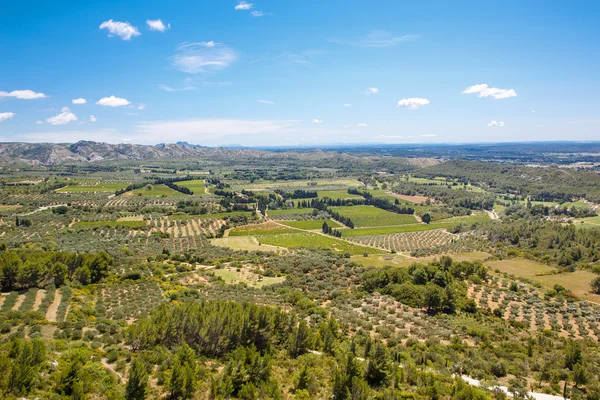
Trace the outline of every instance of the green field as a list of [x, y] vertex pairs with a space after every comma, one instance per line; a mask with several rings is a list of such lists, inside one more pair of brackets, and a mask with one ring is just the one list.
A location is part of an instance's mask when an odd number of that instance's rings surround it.
[[176, 185], [190, 189], [194, 194], [195, 195], [201, 195], [205, 193], [205, 188], [204, 181], [202, 180], [188, 180], [184, 181], [181, 181], [175, 182]]
[[240, 186], [240, 189], [253, 190], [272, 190], [276, 189], [291, 190], [295, 189], [314, 190], [318, 190], [319, 187], [336, 189], [339, 187], [359, 187], [363, 185], [360, 181], [352, 179], [320, 179], [312, 181], [302, 180], [291, 181], [287, 180], [272, 182], [264, 182], [254, 183], [242, 186]]
[[267, 222], [260, 224], [248, 225], [233, 229], [229, 232], [229, 236], [247, 236], [270, 235], [274, 235], [286, 233], [291, 233], [296, 231], [291, 228], [287, 228], [276, 223], [272, 222]]
[[400, 200], [402, 203], [402, 200], [390, 194], [387, 191], [383, 190], [376, 189], [372, 190], [366, 190], [375, 198], [377, 198], [386, 199], [393, 203], [394, 203], [396, 199]]
[[379, 235], [397, 233], [414, 232], [453, 227], [462, 223], [473, 223], [475, 222], [489, 220], [488, 214], [478, 215], [450, 218], [437, 222], [433, 222], [429, 224], [419, 223], [396, 226], [387, 226], [371, 228], [359, 228], [351, 229], [347, 228], [339, 229], [342, 233], [343, 237], [351, 237], [373, 235]]
[[398, 214], [380, 209], [372, 206], [344, 206], [342, 207], [331, 207], [331, 210], [338, 213], [343, 216], [350, 218], [356, 227], [369, 227], [388, 226], [409, 224], [413, 224], [417, 222], [413, 215], [403, 214]]
[[79, 227], [102, 227], [100, 228], [107, 227], [112, 228], [122, 226], [122, 227], [137, 228], [141, 228], [147, 225], [146, 221], [81, 221], [76, 223], [72, 226]]
[[348, 193], [347, 190], [336, 190], [334, 191], [318, 191], [318, 196], [319, 198], [323, 198], [327, 197], [333, 199], [358, 199], [362, 198], [362, 196], [351, 194]]
[[126, 188], [130, 184], [126, 183], [98, 183], [97, 185], [85, 186], [71, 185], [64, 188], [58, 189], [57, 192], [63, 192], [61, 193], [72, 192], [114, 192], [118, 190]]
[[583, 218], [576, 221], [576, 226], [580, 228], [600, 228], [600, 216], [597, 216], [593, 217]]
[[342, 226], [333, 220], [299, 220], [297, 221], [285, 221], [281, 223], [284, 225], [289, 226], [293, 228], [312, 230], [322, 229], [323, 223], [326, 221], [329, 226], [333, 228], [339, 228]]
[[133, 191], [133, 195], [152, 196], [161, 196], [170, 197], [181, 196], [185, 196], [185, 194], [181, 193], [170, 188], [163, 184], [156, 185], [152, 185], [150, 190], [146, 187], [141, 188]]
[[313, 210], [312, 208], [304, 208], [298, 209], [294, 208], [296, 209], [288, 209], [272, 210], [268, 210], [266, 214], [270, 217], [282, 216], [293, 215], [312, 214]]
[[367, 253], [372, 254], [382, 253], [382, 251], [377, 249], [353, 244], [345, 241], [336, 239], [332, 237], [306, 232], [291, 233], [276, 235], [258, 236], [257, 238], [261, 244], [265, 244], [289, 248], [316, 248], [327, 249], [335, 252], [344, 253], [349, 253], [352, 255]]

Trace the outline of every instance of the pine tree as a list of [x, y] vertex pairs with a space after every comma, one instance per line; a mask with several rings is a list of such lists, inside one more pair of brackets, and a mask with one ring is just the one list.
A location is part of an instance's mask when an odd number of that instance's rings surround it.
[[191, 399], [194, 393], [196, 386], [196, 366], [195, 355], [192, 349], [184, 342], [182, 346], [178, 350], [175, 356], [175, 361], [172, 368], [171, 378], [169, 382], [169, 386], [170, 392], [168, 398], [174, 400]]
[[148, 390], [148, 373], [143, 361], [138, 358], [135, 358], [132, 363], [129, 372], [128, 380], [126, 386], [125, 398], [129, 400], [142, 400], [146, 398]]
[[369, 358], [367, 370], [365, 376], [366, 380], [373, 386], [378, 386], [384, 383], [387, 378], [388, 366], [387, 353], [384, 345], [380, 342], [376, 342], [372, 350]]

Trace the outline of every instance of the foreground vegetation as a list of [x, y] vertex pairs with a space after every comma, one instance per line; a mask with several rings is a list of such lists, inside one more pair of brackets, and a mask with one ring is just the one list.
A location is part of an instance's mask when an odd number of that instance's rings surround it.
[[234, 158], [155, 161], [151, 164], [129, 161], [59, 166], [3, 166], [0, 192], [0, 398], [81, 399], [313, 399], [484, 399], [527, 398], [527, 391], [577, 399], [600, 399], [600, 233], [598, 226], [597, 177], [589, 172], [468, 161], [410, 160], [393, 156], [312, 155], [308, 152], [248, 159], [240, 151]]

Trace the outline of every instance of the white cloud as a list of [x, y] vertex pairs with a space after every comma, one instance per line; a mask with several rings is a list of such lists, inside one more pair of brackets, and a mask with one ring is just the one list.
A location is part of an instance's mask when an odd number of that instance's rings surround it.
[[239, 3], [235, 6], [235, 10], [248, 10], [252, 9], [254, 5], [245, 1], [241, 0], [243, 1], [237, 2]]
[[12, 112], [2, 112], [4, 113], [0, 113], [0, 122], [13, 118], [16, 115]]
[[316, 124], [318, 124], [322, 123], [322, 121], [318, 119], [313, 119], [312, 122]]
[[143, 103], [139, 103], [141, 104], [136, 108], [139, 110], [144, 110], [146, 107], [147, 106]]
[[72, 104], [78, 105], [82, 105], [87, 103], [87, 100], [83, 98], [72, 99]]
[[367, 127], [368, 125], [364, 123], [361, 123], [356, 126], [358, 127]]
[[63, 107], [60, 114], [54, 117], [52, 117], [45, 120], [52, 125], [64, 125], [69, 123], [70, 122], [79, 120], [75, 114], [71, 113], [68, 107]]
[[35, 91], [29, 90], [16, 90], [10, 92], [0, 91], [0, 97], [13, 97], [18, 99], [29, 100], [33, 99], [46, 98], [47, 96], [43, 93], [33, 92]]
[[397, 107], [403, 107], [411, 109], [416, 109], [422, 106], [426, 105], [430, 103], [428, 99], [424, 98], [405, 98], [407, 99], [403, 99], [398, 102]]
[[266, 100], [259, 100], [261, 99], [257, 100], [257, 102], [264, 104], [272, 105], [276, 104], [272, 101]]
[[37, 125], [39, 125], [43, 124], [43, 121], [39, 120], [38, 120], [34, 123]]
[[486, 125], [489, 127], [504, 127], [505, 125], [506, 124], [502, 121], [498, 121], [492, 120], [491, 122]]
[[115, 36], [115, 35], [120, 37], [124, 40], [129, 40], [133, 37], [141, 35], [138, 28], [133, 26], [128, 22], [113, 21], [111, 18], [111, 20], [105, 21], [100, 25], [99, 29], [107, 29], [109, 32], [109, 37]]
[[97, 119], [94, 115], [90, 115], [89, 120], [89, 122], [93, 122], [92, 123], [97, 121]]
[[432, 134], [421, 134], [423, 135], [419, 135], [419, 137], [435, 137], [438, 135]]
[[112, 107], [116, 107], [127, 106], [131, 104], [127, 99], [123, 98], [119, 98], [114, 96], [109, 96], [111, 97], [105, 97], [96, 102], [97, 105]]
[[461, 94], [478, 94], [478, 97], [482, 98], [491, 97], [497, 100], [511, 97], [515, 97], [518, 95], [514, 89], [502, 89], [490, 87], [486, 84], [478, 84], [471, 86], [467, 87]]
[[159, 19], [155, 20], [147, 20], [146, 22], [148, 26], [149, 29], [153, 31], [158, 31], [163, 32], [167, 30], [171, 27], [170, 23], [166, 25]]
[[187, 42], [180, 44], [177, 48], [177, 53], [171, 59], [173, 66], [180, 71], [192, 74], [208, 72], [222, 69], [227, 67], [237, 59], [236, 52], [223, 44], [212, 42], [195, 42], [191, 43]]
[[348, 103], [344, 104], [344, 107], [350, 107], [353, 105], [351, 104]]
[[370, 87], [366, 89], [364, 93], [368, 95], [373, 94], [377, 94], [379, 91], [379, 89], [374, 87]]

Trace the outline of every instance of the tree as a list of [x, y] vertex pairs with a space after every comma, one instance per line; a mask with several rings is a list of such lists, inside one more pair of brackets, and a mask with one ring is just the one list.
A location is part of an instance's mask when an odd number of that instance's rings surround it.
[[590, 285], [593, 293], [598, 294], [600, 294], [600, 276], [598, 276], [591, 281]]
[[576, 387], [587, 384], [588, 382], [588, 376], [586, 368], [580, 363], [577, 363], [573, 368], [573, 379]]
[[425, 288], [424, 299], [424, 305], [427, 309], [427, 313], [434, 313], [438, 312], [442, 305], [445, 295], [444, 289], [433, 283], [428, 283]]
[[421, 218], [424, 223], [428, 224], [430, 223], [432, 219], [430, 214], [428, 213], [424, 213]]
[[290, 336], [289, 341], [289, 345], [288, 350], [290, 357], [295, 358], [303, 354], [307, 353], [311, 343], [311, 333], [305, 321], [301, 319], [299, 323]]
[[148, 390], [148, 373], [144, 362], [139, 357], [134, 359], [130, 367], [125, 396], [129, 400], [142, 400], [146, 398]]
[[196, 388], [196, 363], [194, 351], [184, 342], [177, 351], [173, 365], [171, 374], [171, 378], [169, 382], [169, 393], [168, 398], [174, 400], [182, 400], [192, 398]]
[[565, 367], [569, 369], [569, 370], [573, 370], [575, 365], [581, 362], [582, 356], [582, 351], [580, 343], [573, 341], [568, 341], [565, 347]]
[[365, 378], [370, 385], [375, 386], [379, 386], [383, 384], [387, 378], [388, 368], [388, 362], [386, 348], [382, 343], [376, 342], [370, 354], [367, 370], [365, 376]]

